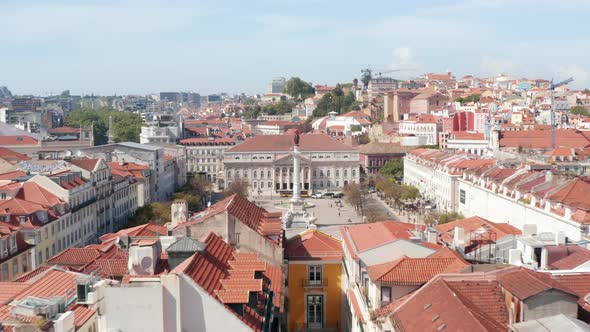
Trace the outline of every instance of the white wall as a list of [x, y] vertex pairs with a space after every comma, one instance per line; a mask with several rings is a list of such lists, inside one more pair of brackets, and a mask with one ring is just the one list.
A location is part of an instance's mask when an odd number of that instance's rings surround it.
[[465, 203], [461, 203], [459, 198], [458, 211], [466, 217], [479, 216], [490, 221], [498, 223], [508, 223], [522, 230], [524, 224], [537, 224], [537, 233], [544, 232], [551, 232], [555, 233], [562, 231], [572, 241], [578, 241], [582, 239], [582, 234], [581, 225], [572, 221], [567, 220], [542, 209], [537, 208], [530, 205], [519, 202], [509, 197], [494, 193], [488, 189], [481, 188], [461, 179], [458, 182], [458, 196], [460, 197], [461, 190], [465, 190]]
[[119, 331], [134, 332], [149, 331], [156, 332], [160, 331], [165, 332], [170, 331], [164, 328], [163, 300], [164, 298], [163, 288], [159, 283], [155, 283], [149, 287], [108, 287], [105, 294], [106, 308], [105, 313], [107, 326], [107, 330], [112, 331]]

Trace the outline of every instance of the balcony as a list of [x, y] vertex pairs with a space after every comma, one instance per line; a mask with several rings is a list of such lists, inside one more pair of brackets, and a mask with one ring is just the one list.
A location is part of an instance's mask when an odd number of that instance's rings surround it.
[[315, 280], [301, 279], [301, 284], [303, 288], [324, 288], [328, 286], [328, 280], [326, 279], [319, 280]]

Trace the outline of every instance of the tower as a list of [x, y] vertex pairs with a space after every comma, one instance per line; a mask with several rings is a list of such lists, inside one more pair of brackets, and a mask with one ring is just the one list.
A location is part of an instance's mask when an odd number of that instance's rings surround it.
[[316, 219], [311, 215], [309, 215], [305, 209], [305, 203], [300, 194], [301, 189], [300, 184], [301, 169], [300, 164], [300, 152], [299, 147], [300, 133], [298, 129], [295, 135], [292, 155], [293, 157], [293, 195], [290, 201], [290, 205], [289, 210], [285, 212], [282, 219], [283, 225], [283, 229], [292, 228], [309, 228]]
[[112, 116], [109, 116], [109, 120], [108, 137], [108, 144], [112, 144], [114, 143], [113, 134], [113, 127]]
[[183, 223], [187, 221], [188, 221], [189, 212], [188, 209], [188, 203], [184, 200], [177, 200], [172, 203], [171, 208], [171, 227], [174, 228], [179, 224]]

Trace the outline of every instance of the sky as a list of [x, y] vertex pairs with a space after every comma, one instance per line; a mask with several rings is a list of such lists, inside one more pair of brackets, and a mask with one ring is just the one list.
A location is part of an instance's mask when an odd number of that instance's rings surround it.
[[366, 67], [379, 71], [402, 69], [395, 77], [408, 78], [425, 73], [450, 71], [459, 76], [468, 74], [488, 76], [504, 73], [517, 77], [560, 79], [574, 76], [573, 88], [590, 87], [590, 39], [588, 19], [590, 12], [590, 0], [385, 0], [381, 1], [279, 0], [60, 0], [0, 0], [0, 86], [7, 86], [13, 93], [45, 95], [67, 89], [76, 94], [110, 94], [153, 93], [163, 91], [192, 91], [204, 94], [221, 92], [234, 93], [263, 93], [271, 78], [297, 76], [314, 84], [332, 84], [352, 81]]

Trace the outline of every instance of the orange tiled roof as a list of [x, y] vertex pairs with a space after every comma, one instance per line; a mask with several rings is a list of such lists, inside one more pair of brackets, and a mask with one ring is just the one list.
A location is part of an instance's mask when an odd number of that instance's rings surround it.
[[456, 257], [452, 258], [435, 258], [431, 257], [421, 258], [410, 258], [405, 256], [395, 261], [371, 266], [367, 268], [369, 275], [373, 281], [377, 281], [388, 284], [397, 285], [420, 285], [424, 284], [438, 274], [445, 272], [458, 272], [470, 265], [463, 260]]
[[292, 238], [287, 241], [285, 249], [285, 257], [290, 260], [322, 260], [339, 261], [342, 259], [343, 253], [341, 241], [331, 236], [316, 229], [311, 229], [303, 232]]
[[[294, 143], [294, 135], [259, 135], [251, 138], [241, 143], [226, 150], [228, 152], [247, 152], [270, 151], [292, 151]], [[300, 136], [300, 151], [353, 151], [353, 148], [326, 135], [322, 134], [304, 134]]]
[[213, 216], [226, 211], [246, 225], [258, 233], [276, 244], [282, 243], [282, 232], [280, 216], [269, 212], [237, 194], [228, 197], [191, 217], [187, 222], [180, 224], [176, 227], [185, 227], [194, 224], [206, 221]]
[[70, 163], [83, 169], [89, 171], [93, 171], [98, 163], [99, 159], [84, 158], [81, 158], [77, 159], [73, 159], [69, 161]]
[[[347, 246], [350, 253], [355, 258], [356, 254], [382, 245], [399, 239], [404, 239], [409, 240], [413, 233], [410, 233], [416, 229], [416, 224], [397, 222], [375, 222], [377, 223], [359, 224], [351, 226], [344, 226], [340, 228], [344, 241]], [[419, 227], [424, 227], [423, 225]]]
[[4, 147], [0, 147], [0, 158], [4, 159], [14, 164], [20, 161], [22, 161], [31, 160], [31, 158], [25, 155]]

